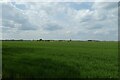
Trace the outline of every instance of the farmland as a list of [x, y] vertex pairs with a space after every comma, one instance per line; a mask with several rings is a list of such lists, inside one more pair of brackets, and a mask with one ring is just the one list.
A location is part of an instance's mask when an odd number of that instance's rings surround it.
[[56, 41], [52, 42], [34, 41], [4, 41], [2, 42], [2, 46], [3, 70], [3, 78], [117, 78], [118, 76], [118, 46], [117, 42], [83, 42], [77, 41], [65, 42], [67, 41], [62, 42]]

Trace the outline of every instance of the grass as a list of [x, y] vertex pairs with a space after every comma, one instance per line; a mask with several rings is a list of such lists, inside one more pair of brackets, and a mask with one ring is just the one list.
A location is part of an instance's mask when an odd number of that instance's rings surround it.
[[0, 80], [2, 76], [2, 41], [0, 41]]
[[3, 41], [2, 44], [3, 72], [3, 78], [117, 78], [118, 76], [118, 46], [117, 42], [73, 42], [75, 41], [69, 42], [46, 42], [28, 41]]

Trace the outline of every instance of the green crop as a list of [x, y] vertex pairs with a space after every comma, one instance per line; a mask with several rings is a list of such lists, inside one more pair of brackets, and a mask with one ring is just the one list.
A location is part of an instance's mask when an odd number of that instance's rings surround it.
[[116, 42], [87, 42], [73, 41], [69, 42], [65, 41], [61, 42], [57, 41], [50, 42], [38, 41], [3, 41], [2, 44], [2, 48], [3, 74], [3, 78], [118, 78], [118, 43]]

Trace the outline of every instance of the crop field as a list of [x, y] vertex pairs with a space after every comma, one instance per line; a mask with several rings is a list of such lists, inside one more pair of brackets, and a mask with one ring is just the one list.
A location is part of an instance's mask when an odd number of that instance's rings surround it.
[[2, 63], [3, 69], [3, 74], [2, 72], [3, 78], [118, 78], [118, 43], [116, 42], [90, 42], [84, 41], [86, 42], [78, 41], [73, 41], [69, 42], [65, 41], [61, 42], [57, 41], [50, 42], [38, 41], [3, 41], [2, 44], [2, 57], [3, 65]]

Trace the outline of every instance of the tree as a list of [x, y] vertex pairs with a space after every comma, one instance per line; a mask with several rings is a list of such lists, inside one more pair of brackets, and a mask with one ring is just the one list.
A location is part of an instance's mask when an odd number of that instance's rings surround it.
[[39, 39], [39, 41], [42, 41], [42, 39]]

